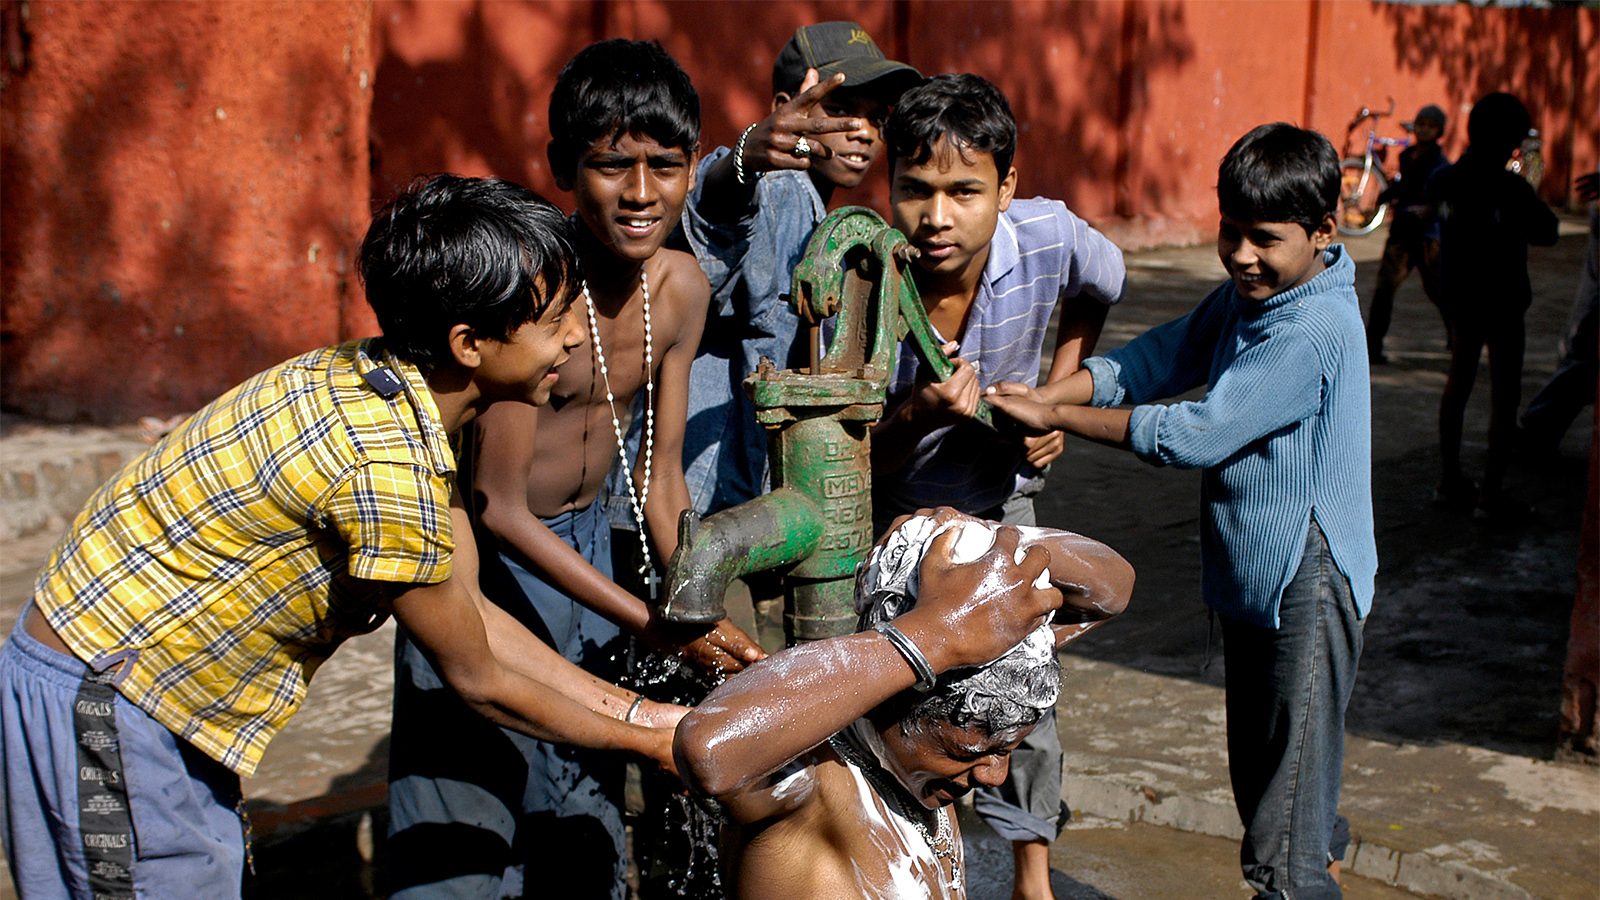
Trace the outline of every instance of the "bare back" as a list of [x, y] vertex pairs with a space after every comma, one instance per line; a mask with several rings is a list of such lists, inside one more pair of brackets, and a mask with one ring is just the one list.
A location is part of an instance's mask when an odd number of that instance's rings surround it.
[[[936, 857], [926, 838], [882, 796], [862, 770], [843, 761], [826, 743], [774, 777], [757, 795], [734, 804], [733, 815], [771, 803], [777, 813], [770, 818], [738, 827], [736, 850], [726, 854], [724, 863], [734, 875], [735, 896], [741, 900], [779, 896], [797, 898], [863, 897], [872, 900], [965, 900], [964, 886], [952, 883], [950, 867]], [[952, 810], [947, 809], [957, 866], [961, 864], [959, 828]]]

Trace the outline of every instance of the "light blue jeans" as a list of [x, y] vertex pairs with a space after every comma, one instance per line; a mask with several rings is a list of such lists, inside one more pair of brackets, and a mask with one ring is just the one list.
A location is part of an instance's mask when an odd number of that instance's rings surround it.
[[1338, 898], [1342, 892], [1326, 870], [1333, 844], [1342, 772], [1345, 714], [1355, 680], [1363, 642], [1363, 628], [1347, 578], [1337, 569], [1322, 531], [1313, 518], [1300, 564], [1283, 597], [1276, 631], [1220, 616], [1224, 641], [1229, 769], [1237, 808], [1245, 829], [1240, 855], [1244, 878], [1264, 898]]

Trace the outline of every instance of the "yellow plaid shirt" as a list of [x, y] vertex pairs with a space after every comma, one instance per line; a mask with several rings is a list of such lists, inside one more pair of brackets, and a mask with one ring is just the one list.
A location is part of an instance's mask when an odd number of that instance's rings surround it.
[[[418, 369], [380, 354], [371, 340], [316, 350], [261, 373], [211, 403], [101, 487], [75, 521], [36, 584], [34, 600], [67, 645], [98, 671], [115, 666], [118, 690], [163, 725], [244, 777], [253, 773], [269, 741], [300, 706], [313, 672], [345, 638], [377, 628], [389, 615], [389, 601], [404, 585], [441, 582], [450, 575], [453, 546], [448, 505], [454, 461], [435, 403]], [[387, 399], [362, 377], [386, 364], [404, 383]]]

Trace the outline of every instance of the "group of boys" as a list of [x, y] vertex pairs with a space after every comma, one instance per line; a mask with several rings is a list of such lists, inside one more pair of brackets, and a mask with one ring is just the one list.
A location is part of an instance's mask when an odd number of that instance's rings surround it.
[[[1230, 765], [1245, 833], [1244, 874], [1263, 896], [1337, 896], [1328, 868], [1348, 699], [1377, 568], [1371, 517], [1367, 360], [1349, 256], [1333, 240], [1339, 161], [1324, 137], [1280, 123], [1251, 130], [1228, 151], [1219, 176], [1219, 253], [1231, 279], [1191, 312], [1104, 357], [1090, 357], [1107, 310], [1124, 292], [1121, 252], [1056, 200], [1017, 200], [1016, 125], [1002, 93], [977, 75], [922, 76], [885, 56], [853, 22], [801, 27], [774, 66], [772, 113], [725, 148], [699, 158], [699, 101], [684, 71], [654, 43], [609, 40], [583, 50], [563, 68], [550, 102], [550, 168], [577, 208], [571, 219], [509, 182], [441, 176], [414, 184], [377, 215], [362, 248], [362, 274], [384, 336], [313, 352], [265, 372], [209, 405], [100, 489], [56, 551], [0, 661], [6, 851], [26, 896], [237, 896], [246, 853], [238, 784], [303, 698], [306, 680], [344, 637], [398, 619], [389, 860], [395, 896], [623, 896], [620, 748], [642, 756], [724, 802], [748, 839], [784, 821], [806, 833], [837, 833], [839, 810], [789, 779], [791, 763], [913, 685], [927, 691], [1019, 644], [1063, 602], [1037, 553], [1011, 553], [1065, 432], [1128, 449], [1152, 464], [1204, 468], [1204, 597], [1225, 623]], [[767, 480], [764, 439], [737, 385], [760, 357], [789, 361], [799, 323], [779, 295], [835, 189], [856, 186], [886, 148], [892, 221], [917, 251], [911, 275], [955, 371], [937, 382], [903, 351], [872, 439], [875, 526], [892, 541], [920, 507], [945, 506], [1005, 525], [977, 561], [922, 564], [923, 613], [796, 653], [851, 655], [833, 687], [786, 676], [799, 665], [776, 659], [729, 679], [671, 741], [687, 710], [613, 686], [622, 631], [711, 671], [738, 673], [765, 655], [739, 628], [675, 629], [612, 576], [635, 575], [648, 595], [675, 546], [680, 511], [715, 512], [761, 493]], [[884, 760], [884, 726], [832, 745], [879, 791], [934, 810], [978, 786], [977, 810], [1016, 846], [1017, 896], [1048, 896], [1047, 846], [1062, 826], [1061, 755], [1052, 702], [980, 741], [909, 742], [899, 765]], [[919, 828], [938, 882], [916, 879], [911, 895], [964, 897], [958, 839]], [[742, 897], [827, 893], [793, 869], [732, 889]], [[1010, 414], [1027, 434], [999, 434], [972, 421], [980, 402]], [[880, 895], [902, 896], [894, 865], [860, 867]], [[1077, 580], [1132, 585], [1113, 562], [1095, 562]], [[795, 715], [795, 701], [843, 697], [826, 715]], [[1061, 320], [1045, 384], [1038, 384], [1048, 324]], [[1152, 405], [1204, 384], [1204, 400]], [[680, 219], [691, 254], [666, 247]], [[767, 778], [766, 802], [746, 802]]]

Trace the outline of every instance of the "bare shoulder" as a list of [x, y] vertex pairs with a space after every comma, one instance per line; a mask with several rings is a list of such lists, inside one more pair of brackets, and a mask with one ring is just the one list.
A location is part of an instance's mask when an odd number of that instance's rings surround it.
[[473, 424], [474, 441], [481, 447], [501, 447], [511, 443], [518, 443], [538, 419], [538, 409], [526, 403], [508, 401], [491, 404]]
[[671, 304], [682, 309], [703, 308], [708, 300], [710, 291], [709, 285], [693, 254], [671, 249], [662, 249], [652, 257], [650, 265], [653, 300], [665, 304]]
[[709, 304], [710, 290], [708, 282], [693, 255], [677, 250], [664, 249], [656, 252], [649, 265], [652, 304], [668, 327], [663, 329], [663, 334], [670, 334], [670, 345], [687, 344], [697, 348]]

